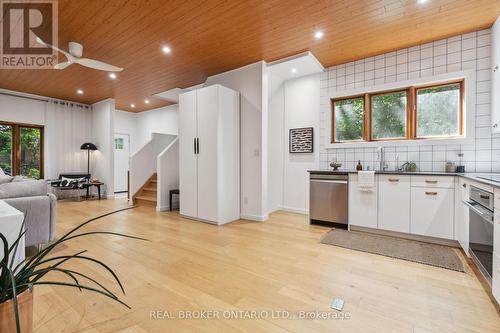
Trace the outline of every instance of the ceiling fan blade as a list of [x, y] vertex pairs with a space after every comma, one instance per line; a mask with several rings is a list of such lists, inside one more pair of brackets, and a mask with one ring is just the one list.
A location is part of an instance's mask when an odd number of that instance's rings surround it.
[[99, 61], [91, 59], [85, 58], [75, 58], [74, 62], [83, 66], [99, 70], [110, 72], [119, 72], [123, 70], [123, 68], [118, 67]]
[[71, 61], [74, 57], [70, 54], [58, 48], [57, 47], [44, 42], [42, 39], [37, 36], [36, 39], [36, 41], [40, 44], [45, 46], [48, 48], [52, 48], [52, 49], [57, 51], [63, 54]]
[[63, 62], [55, 65], [54, 68], [55, 69], [62, 70], [66, 68], [72, 64], [72, 62], [68, 61], [67, 62]]

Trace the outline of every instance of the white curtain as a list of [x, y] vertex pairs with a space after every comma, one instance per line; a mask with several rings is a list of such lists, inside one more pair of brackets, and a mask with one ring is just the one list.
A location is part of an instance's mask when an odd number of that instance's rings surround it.
[[70, 103], [61, 104], [60, 102], [50, 102], [46, 103], [44, 132], [45, 136], [45, 153], [44, 157], [45, 163], [45, 178], [50, 179], [58, 178], [60, 173], [69, 172], [87, 172], [87, 151], [80, 150], [80, 146], [86, 142], [91, 142], [91, 133], [92, 113], [91, 109]]

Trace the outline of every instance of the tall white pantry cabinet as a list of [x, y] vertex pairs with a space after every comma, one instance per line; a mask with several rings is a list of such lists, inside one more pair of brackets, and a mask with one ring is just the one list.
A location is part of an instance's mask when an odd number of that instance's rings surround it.
[[240, 126], [239, 93], [220, 85], [214, 85], [181, 94], [179, 98], [179, 121], [180, 167], [179, 171], [180, 183], [180, 214], [186, 217], [219, 225], [240, 219]]

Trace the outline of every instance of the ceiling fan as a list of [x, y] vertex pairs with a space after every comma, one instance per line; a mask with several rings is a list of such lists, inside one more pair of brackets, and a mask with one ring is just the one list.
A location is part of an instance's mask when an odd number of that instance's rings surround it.
[[82, 58], [83, 52], [83, 45], [75, 42], [69, 42], [69, 53], [60, 49], [55, 46], [45, 43], [40, 37], [36, 37], [37, 42], [45, 46], [61, 53], [65, 55], [68, 61], [54, 65], [54, 69], [62, 70], [75, 63], [86, 67], [103, 71], [112, 72], [119, 72], [123, 70], [123, 68], [117, 67], [100, 61], [87, 58]]

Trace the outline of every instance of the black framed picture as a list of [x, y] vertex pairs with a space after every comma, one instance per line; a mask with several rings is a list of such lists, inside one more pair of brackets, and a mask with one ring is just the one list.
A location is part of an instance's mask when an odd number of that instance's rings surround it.
[[289, 130], [289, 153], [313, 153], [313, 142], [314, 144], [313, 135], [313, 127], [307, 127], [305, 128], [294, 128]]

